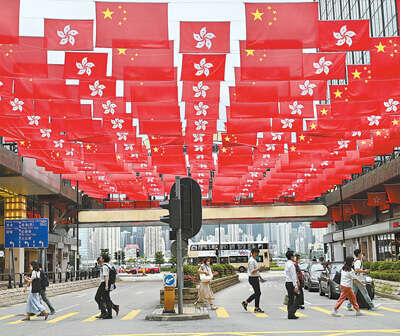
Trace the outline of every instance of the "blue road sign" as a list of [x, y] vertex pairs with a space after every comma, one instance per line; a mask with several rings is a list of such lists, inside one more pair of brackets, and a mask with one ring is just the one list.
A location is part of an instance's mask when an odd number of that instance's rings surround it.
[[5, 248], [48, 248], [48, 231], [49, 219], [17, 219], [15, 220], [5, 220]]
[[175, 287], [176, 285], [176, 278], [174, 274], [168, 273], [164, 275], [163, 282], [165, 287]]

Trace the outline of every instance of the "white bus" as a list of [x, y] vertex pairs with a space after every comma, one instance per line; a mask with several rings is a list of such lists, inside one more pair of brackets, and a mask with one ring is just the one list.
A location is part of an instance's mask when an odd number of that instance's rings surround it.
[[[256, 247], [260, 250], [259, 261], [266, 269], [270, 269], [270, 261], [269, 244], [264, 241], [252, 241], [248, 242], [239, 242], [221, 243], [221, 251], [219, 251], [220, 261], [221, 264], [231, 264], [240, 272], [245, 272], [247, 269], [248, 258], [249, 258], [251, 249]], [[188, 253], [189, 263], [193, 265], [198, 265], [203, 258], [210, 257], [213, 263], [217, 263], [216, 249], [220, 246], [215, 243], [191, 243], [189, 246]]]

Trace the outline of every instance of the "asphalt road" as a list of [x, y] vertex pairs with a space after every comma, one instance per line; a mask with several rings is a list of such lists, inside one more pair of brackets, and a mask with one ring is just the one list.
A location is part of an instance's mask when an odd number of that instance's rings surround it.
[[305, 292], [306, 308], [298, 320], [287, 320], [287, 313], [282, 310], [282, 303], [284, 295], [283, 278], [281, 274], [272, 272], [264, 276], [269, 280], [262, 285], [262, 295], [261, 302], [266, 314], [257, 315], [249, 311], [245, 312], [239, 303], [251, 293], [245, 276], [241, 275], [241, 283], [215, 294], [215, 303], [219, 308], [216, 312], [211, 311], [211, 320], [175, 322], [153, 322], [145, 320], [145, 315], [153, 310], [159, 300], [160, 281], [132, 281], [120, 283], [117, 289], [112, 295], [113, 301], [121, 306], [120, 316], [111, 320], [97, 320], [93, 318], [98, 312], [94, 300], [95, 288], [76, 293], [66, 294], [51, 298], [58, 313], [46, 322], [40, 317], [29, 322], [19, 322], [23, 317], [25, 306], [21, 304], [0, 309], [0, 336], [48, 336], [103, 336], [176, 335], [206, 336], [223, 335], [253, 336], [268, 335], [315, 335], [319, 336], [362, 335], [377, 336], [381, 335], [400, 334], [400, 302], [379, 298], [375, 301], [382, 304], [382, 308], [376, 312], [369, 312], [366, 316], [356, 317], [354, 313], [342, 310], [343, 317], [329, 317], [334, 301], [315, 293]]

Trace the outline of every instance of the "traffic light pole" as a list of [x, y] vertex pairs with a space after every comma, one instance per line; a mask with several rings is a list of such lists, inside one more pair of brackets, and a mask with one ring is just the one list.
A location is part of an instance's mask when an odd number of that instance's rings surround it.
[[177, 232], [177, 266], [178, 288], [178, 313], [183, 315], [183, 297], [184, 275], [183, 268], [182, 245], [182, 226], [181, 205], [181, 201], [180, 203], [181, 197], [180, 178], [178, 175], [176, 178], [176, 199], [179, 200], [178, 204], [178, 208], [179, 224]]

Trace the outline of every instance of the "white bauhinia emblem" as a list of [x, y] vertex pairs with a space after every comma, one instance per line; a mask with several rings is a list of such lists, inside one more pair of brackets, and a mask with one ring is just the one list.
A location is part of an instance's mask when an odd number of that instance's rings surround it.
[[196, 48], [202, 49], [205, 45], [209, 50], [211, 48], [212, 44], [211, 38], [212, 39], [216, 37], [214, 33], [208, 32], [207, 31], [206, 27], [204, 27], [201, 29], [199, 34], [195, 33], [193, 33], [193, 36], [194, 38], [197, 42]]
[[314, 92], [314, 89], [316, 86], [317, 85], [312, 83], [308, 80], [307, 80], [303, 83], [305, 84], [300, 84], [299, 87], [302, 91], [301, 94], [302, 96], [307, 95], [308, 95], [312, 96]]
[[197, 71], [195, 74], [195, 76], [200, 76], [204, 74], [207, 78], [209, 76], [210, 72], [210, 70], [209, 69], [213, 67], [213, 64], [206, 61], [206, 58], [202, 58], [199, 64], [195, 63], [194, 62], [194, 67]]
[[194, 96], [195, 98], [201, 97], [205, 98], [207, 95], [207, 90], [209, 90], [209, 86], [205, 85], [204, 86], [202, 81], [201, 81], [195, 86], [193, 86]]
[[203, 152], [204, 150], [204, 145], [195, 145], [195, 152]]
[[262, 157], [264, 159], [270, 159], [271, 157], [271, 155], [269, 154], [263, 154]]
[[97, 96], [97, 95], [101, 97], [103, 96], [103, 90], [107, 87], [105, 86], [106, 85], [100, 84], [99, 80], [96, 80], [93, 85], [89, 84], [89, 87], [91, 91], [92, 91], [91, 96]]
[[250, 176], [253, 178], [257, 178], [258, 176], [258, 172], [250, 172]]
[[202, 160], [205, 159], [205, 156], [201, 154], [200, 155], [196, 155], [196, 159]]
[[135, 153], [133, 154], [132, 155], [131, 153], [130, 158], [139, 158], [139, 154]]
[[390, 111], [396, 112], [398, 109], [397, 105], [399, 104], [399, 101], [392, 99], [390, 99], [386, 102], [384, 102], [384, 106], [386, 107], [386, 112], [392, 112]]
[[204, 139], [205, 134], [193, 134], [194, 142], [203, 142], [203, 137]]
[[321, 57], [318, 62], [319, 63], [313, 63], [314, 68], [316, 69], [315, 72], [316, 74], [320, 74], [323, 72], [327, 75], [328, 75], [330, 70], [329, 67], [333, 64], [331, 61], [327, 60], [325, 60], [325, 57]]
[[306, 174], [305, 172], [304, 177], [311, 177], [311, 174], [307, 173]]
[[115, 129], [122, 129], [123, 125], [125, 121], [122, 119], [117, 118], [115, 119], [111, 119], [112, 128]]
[[109, 100], [107, 100], [105, 104], [102, 104], [104, 114], [112, 114], [112, 116], [115, 112], [115, 108], [118, 106], [114, 103], [113, 103]]
[[329, 164], [329, 162], [327, 161], [322, 161], [321, 164], [321, 166], [328, 166]]
[[134, 144], [124, 144], [124, 147], [125, 151], [133, 151], [134, 149]]
[[78, 75], [82, 75], [87, 74], [87, 76], [90, 76], [92, 73], [92, 67], [95, 67], [95, 64], [91, 62], [88, 62], [88, 58], [86, 57], [82, 59], [81, 63], [77, 62], [76, 61], [76, 66], [78, 69]]
[[72, 30], [70, 25], [66, 25], [63, 31], [58, 29], [57, 34], [61, 39], [59, 43], [61, 45], [65, 45], [68, 43], [72, 45], [73, 47], [75, 44], [75, 36], [79, 34], [80, 33], [76, 30]]
[[74, 156], [74, 148], [72, 148], [68, 151], [66, 151], [66, 155], [69, 156]]
[[310, 168], [310, 172], [313, 172], [318, 170], [314, 167], [313, 163]]
[[4, 84], [1, 80], [0, 83], [0, 87], [4, 86]]
[[341, 46], [345, 44], [345, 43], [350, 47], [352, 44], [352, 37], [356, 36], [356, 33], [352, 31], [348, 30], [346, 25], [345, 25], [341, 27], [340, 32], [333, 32], [333, 36], [338, 40], [336, 43], [337, 46]]
[[208, 166], [204, 164], [200, 164], [200, 168], [205, 169], [209, 168], [208, 167]]
[[22, 112], [23, 110], [24, 101], [17, 99], [19, 98], [13, 98], [15, 99], [10, 101], [10, 105], [12, 106], [12, 111], [18, 111]]
[[369, 126], [375, 126], [373, 125], [379, 126], [380, 120], [383, 117], [379, 116], [372, 115], [372, 116], [367, 117], [367, 118], [369, 122]]
[[291, 114], [294, 115], [298, 114], [300, 117], [302, 114], [302, 109], [305, 107], [301, 104], [300, 104], [296, 101], [295, 101], [291, 104], [289, 104], [289, 107], [291, 111]]
[[348, 148], [350, 141], [348, 140], [340, 140], [338, 141], [339, 149]]
[[50, 129], [40, 129], [42, 139], [43, 138], [50, 138], [52, 130]]
[[352, 137], [360, 137], [362, 133], [360, 132], [362, 131], [352, 131]]
[[194, 110], [195, 108], [196, 114], [197, 116], [202, 115], [206, 116], [207, 114], [207, 109], [210, 107], [202, 102], [200, 102], [196, 105], [194, 105]]
[[208, 121], [200, 119], [197, 121], [195, 121], [196, 130], [201, 130], [205, 131], [207, 127]]
[[118, 140], [119, 141], [124, 140], [122, 141], [126, 141], [127, 140], [128, 132], [117, 132]]
[[55, 149], [56, 148], [63, 148], [64, 140], [60, 139], [62, 140], [55, 140], [53, 141]]
[[283, 133], [277, 133], [271, 132], [272, 140], [275, 141], [281, 141], [282, 139]]
[[105, 176], [98, 176], [98, 180], [100, 181], [104, 181], [105, 180]]
[[295, 120], [293, 119], [281, 119], [282, 127], [282, 128], [287, 129], [285, 128], [290, 128], [290, 130], [293, 126], [293, 124]]
[[33, 116], [29, 116], [27, 117], [29, 121], [29, 125], [36, 126], [40, 125], [39, 124], [40, 116], [36, 116], [32, 115]]
[[266, 145], [266, 150], [269, 151], [275, 151], [276, 148], [274, 147], [277, 145], [273, 144], [266, 144], [265, 147]]

